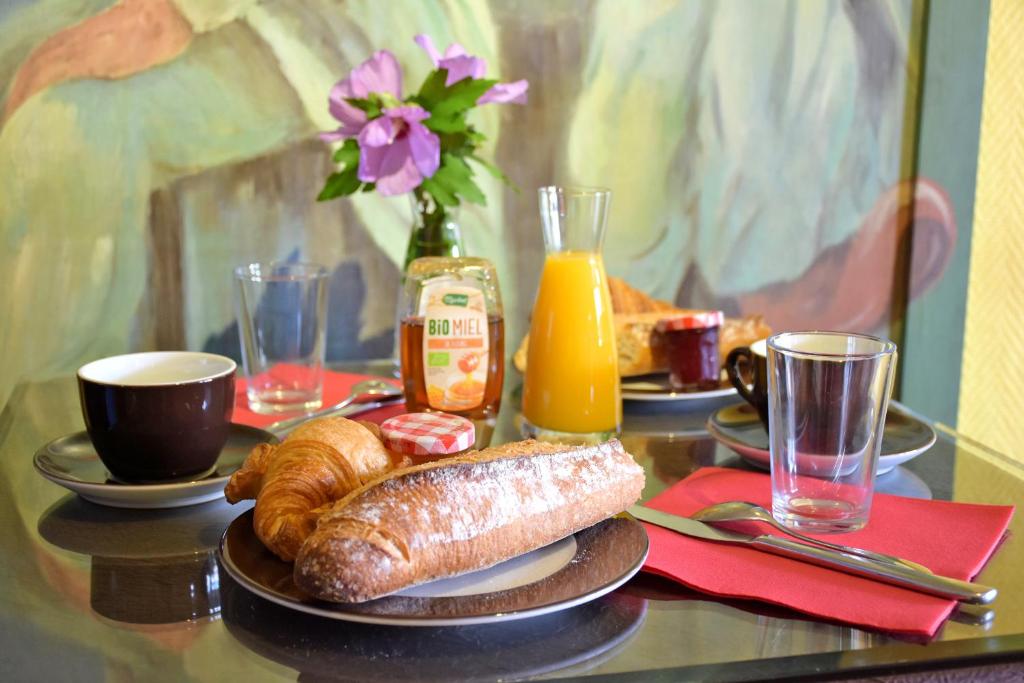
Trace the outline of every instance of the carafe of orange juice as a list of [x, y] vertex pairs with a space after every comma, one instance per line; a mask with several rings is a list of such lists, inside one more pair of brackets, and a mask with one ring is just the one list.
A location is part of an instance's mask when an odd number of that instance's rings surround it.
[[531, 322], [523, 396], [524, 433], [538, 438], [562, 441], [585, 441], [604, 440], [618, 433], [621, 423], [622, 407], [610, 294], [601, 253], [611, 193], [603, 188], [552, 187], [540, 188], [539, 197], [546, 256]]

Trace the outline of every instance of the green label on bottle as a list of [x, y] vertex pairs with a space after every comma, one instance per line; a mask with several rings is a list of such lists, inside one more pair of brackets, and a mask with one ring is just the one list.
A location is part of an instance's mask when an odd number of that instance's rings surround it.
[[449, 293], [443, 296], [442, 300], [445, 305], [466, 307], [468, 304], [469, 298], [467, 294]]
[[428, 352], [428, 367], [447, 367], [450, 362], [450, 354], [447, 352]]

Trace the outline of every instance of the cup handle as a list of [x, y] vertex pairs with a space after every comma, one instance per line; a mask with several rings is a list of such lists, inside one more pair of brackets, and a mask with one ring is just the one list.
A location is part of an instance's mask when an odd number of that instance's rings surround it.
[[749, 347], [744, 346], [732, 349], [727, 356], [725, 363], [725, 369], [730, 382], [735, 388], [741, 397], [750, 404], [756, 406], [755, 400], [750, 389], [743, 380], [739, 368], [739, 360], [746, 359], [751, 365], [753, 362], [752, 353]]

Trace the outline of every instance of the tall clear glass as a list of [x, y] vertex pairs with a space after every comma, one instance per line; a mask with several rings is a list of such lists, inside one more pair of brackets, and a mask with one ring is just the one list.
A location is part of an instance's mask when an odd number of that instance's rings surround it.
[[609, 290], [601, 253], [611, 194], [606, 188], [552, 187], [539, 188], [540, 209], [546, 253], [540, 284], [532, 315], [523, 395], [524, 433], [540, 438], [567, 441], [603, 440], [619, 432], [621, 423], [622, 407], [614, 329]]
[[866, 335], [831, 332], [795, 332], [775, 335], [768, 339], [768, 405], [773, 514], [777, 520], [790, 527], [813, 532], [852, 531], [864, 527], [868, 521], [885, 417], [897, 359], [895, 343]]
[[311, 411], [321, 407], [325, 353], [328, 271], [324, 266], [310, 263], [254, 263], [235, 269], [237, 315], [249, 407], [255, 412], [269, 414]]

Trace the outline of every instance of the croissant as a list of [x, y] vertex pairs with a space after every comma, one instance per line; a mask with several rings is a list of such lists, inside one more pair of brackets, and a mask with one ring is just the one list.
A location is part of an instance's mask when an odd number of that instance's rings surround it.
[[341, 498], [351, 491], [391, 469], [391, 457], [380, 440], [376, 425], [336, 417], [313, 420], [298, 427], [279, 445], [261, 444], [251, 451], [241, 468], [233, 474], [225, 488], [225, 496], [229, 503], [255, 498], [254, 531], [264, 545], [284, 561], [293, 561], [302, 543], [311, 534], [322, 511], [317, 509]]

